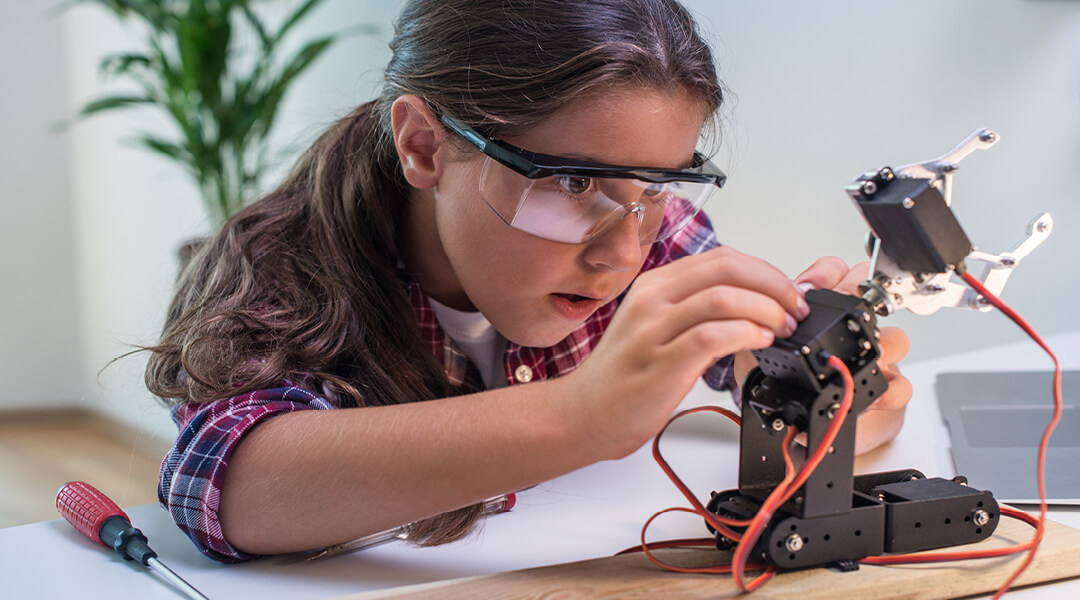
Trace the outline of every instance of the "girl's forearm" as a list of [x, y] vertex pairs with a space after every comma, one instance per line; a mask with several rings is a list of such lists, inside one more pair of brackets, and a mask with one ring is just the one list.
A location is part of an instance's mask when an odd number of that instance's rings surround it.
[[247, 434], [230, 458], [222, 492], [219, 517], [226, 539], [236, 548], [256, 555], [292, 552], [338, 543], [477, 502], [547, 480], [608, 457], [579, 414], [579, 408], [562, 391], [561, 380], [550, 380], [478, 394], [402, 405], [326, 411], [301, 411], [272, 418]]

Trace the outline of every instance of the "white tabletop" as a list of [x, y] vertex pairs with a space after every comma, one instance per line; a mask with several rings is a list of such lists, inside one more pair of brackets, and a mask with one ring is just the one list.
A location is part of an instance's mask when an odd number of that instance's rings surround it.
[[[211, 598], [325, 598], [363, 591], [603, 557], [637, 544], [642, 523], [656, 510], [686, 503], [652, 460], [648, 445], [626, 459], [596, 464], [521, 493], [514, 511], [488, 519], [480, 532], [463, 541], [437, 548], [419, 549], [399, 544], [308, 563], [276, 557], [238, 565], [221, 565], [202, 557], [155, 504], [127, 509], [135, 526], [143, 530], [162, 561]], [[4, 597], [157, 598], [174, 600], [182, 596], [152, 573], [87, 540], [61, 519], [0, 530], [0, 579]], [[1050, 362], [1032, 342], [1018, 339], [1015, 344], [902, 366], [915, 391], [905, 428], [894, 442], [856, 460], [857, 473], [915, 467], [930, 476], [954, 476], [947, 450], [948, 439], [933, 397], [934, 374], [952, 370], [1048, 370]], [[664, 443], [665, 455], [699, 496], [737, 486], [738, 430], [719, 415], [698, 415], [672, 427]], [[701, 520], [676, 514], [655, 522], [649, 539], [706, 536]], [[1032, 598], [1080, 597], [1080, 579], [1012, 592], [1009, 597]], [[1080, 368], [1080, 331], [1049, 338], [1066, 368]], [[730, 404], [730, 399], [700, 386], [689, 395], [682, 407], [703, 404]], [[1051, 518], [1080, 529], [1080, 509], [1055, 506]]]

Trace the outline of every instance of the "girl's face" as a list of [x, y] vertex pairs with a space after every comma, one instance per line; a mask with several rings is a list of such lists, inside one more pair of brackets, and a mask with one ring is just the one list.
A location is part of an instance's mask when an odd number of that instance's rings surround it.
[[[447, 160], [433, 190], [433, 202], [411, 210], [430, 213], [425, 218], [413, 213], [409, 220], [422, 224], [420, 233], [411, 235], [409, 253], [426, 255], [424, 272], [414, 273], [426, 291], [443, 303], [462, 310], [479, 310], [506, 339], [523, 346], [546, 347], [556, 344], [583, 323], [596, 310], [623, 292], [638, 274], [651, 246], [639, 244], [636, 219], [631, 215], [584, 244], [568, 244], [549, 241], [508, 226], [479, 196], [479, 180], [485, 156], [476, 151], [461, 159]], [[524, 134], [504, 140], [529, 151], [599, 163], [680, 169], [690, 162], [704, 122], [701, 106], [685, 94], [675, 95], [645, 88], [618, 89], [605, 96], [578, 101], [557, 112]]]

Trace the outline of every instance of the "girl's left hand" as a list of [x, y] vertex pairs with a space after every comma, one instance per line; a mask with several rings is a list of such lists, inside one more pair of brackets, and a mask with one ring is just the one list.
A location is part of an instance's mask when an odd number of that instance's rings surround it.
[[[901, 329], [894, 327], [881, 327], [879, 342], [882, 354], [878, 362], [888, 384], [887, 391], [859, 415], [855, 448], [856, 454], [864, 453], [893, 439], [899, 432], [903, 423], [906, 407], [912, 396], [912, 385], [899, 371], [896, 365], [909, 351], [909, 339]], [[816, 289], [829, 289], [854, 295], [861, 295], [857, 287], [859, 283], [867, 278], [869, 263], [861, 263], [850, 269], [843, 260], [835, 257], [825, 257], [817, 261], [808, 269], [795, 278], [795, 283], [806, 283]]]

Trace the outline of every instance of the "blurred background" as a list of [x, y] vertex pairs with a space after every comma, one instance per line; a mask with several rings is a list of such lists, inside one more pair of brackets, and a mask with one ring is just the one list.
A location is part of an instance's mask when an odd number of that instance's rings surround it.
[[[1080, 164], [1080, 2], [1061, 0], [782, 1], [684, 0], [713, 42], [721, 76], [731, 90], [717, 162], [731, 179], [707, 209], [723, 242], [771, 261], [793, 276], [823, 254], [861, 262], [866, 225], [843, 191], [844, 184], [865, 170], [940, 156], [976, 128], [990, 127], [1002, 135], [999, 145], [966, 158], [954, 179], [953, 208], [974, 244], [992, 254], [1008, 250], [1022, 238], [1027, 221], [1043, 210], [1054, 214], [1056, 232], [1015, 271], [1003, 296], [1043, 334], [1077, 329], [1080, 319], [1074, 308], [1078, 272], [1065, 259], [1078, 255], [1076, 178]], [[0, 177], [3, 214], [0, 225], [0, 376], [0, 527], [53, 518], [52, 496], [63, 481], [87, 478], [124, 506], [155, 502], [156, 465], [176, 433], [166, 410], [143, 387], [144, 353], [109, 362], [138, 345], [156, 342], [178, 269], [177, 251], [185, 241], [210, 233], [214, 225], [195, 186], [178, 166], [132, 143], [141, 131], [171, 138], [171, 123], [150, 109], [106, 113], [58, 128], [89, 101], [125, 90], [123, 82], [102, 77], [97, 70], [104, 55], [143, 47], [145, 30], [86, 2], [61, 10], [55, 1], [0, 0]], [[375, 95], [400, 0], [326, 0], [297, 27], [294, 43], [355, 27], [362, 32], [344, 36], [301, 76], [286, 97], [269, 144], [283, 159], [262, 184], [273, 187], [295, 155], [336, 118]], [[1023, 338], [1023, 334], [1001, 315], [944, 310], [925, 318], [901, 313], [882, 322], [906, 328], [913, 343], [908, 362]], [[271, 19], [288, 14], [298, 2], [267, 0], [260, 9]]]

